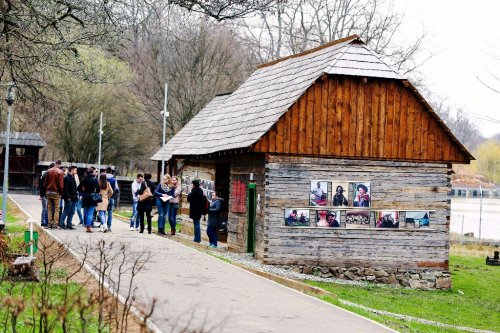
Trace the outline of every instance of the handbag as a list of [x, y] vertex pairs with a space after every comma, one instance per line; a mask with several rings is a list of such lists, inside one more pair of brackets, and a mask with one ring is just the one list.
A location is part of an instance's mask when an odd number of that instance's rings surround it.
[[149, 187], [145, 183], [146, 187], [144, 191], [139, 197], [139, 201], [142, 202], [149, 199], [153, 197], [152, 193]]
[[91, 197], [92, 202], [96, 204], [101, 203], [103, 201], [102, 196], [100, 193], [92, 193], [90, 197]]

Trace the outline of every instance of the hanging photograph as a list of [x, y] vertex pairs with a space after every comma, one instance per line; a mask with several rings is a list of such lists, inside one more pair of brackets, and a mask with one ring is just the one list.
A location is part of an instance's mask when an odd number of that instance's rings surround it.
[[311, 181], [310, 194], [310, 206], [326, 206], [328, 202], [328, 182], [324, 181]]
[[335, 211], [321, 210], [316, 212], [316, 221], [315, 225], [316, 227], [320, 227], [339, 228], [340, 226], [340, 211]]
[[429, 212], [427, 211], [406, 211], [405, 214], [405, 227], [408, 228], [428, 228], [429, 226]]
[[349, 192], [348, 190], [349, 186], [349, 182], [339, 182], [333, 181], [332, 184], [332, 192], [333, 192], [331, 205], [334, 207], [348, 207], [349, 205], [348, 200], [349, 196]]
[[297, 209], [285, 209], [285, 216], [284, 218], [285, 222], [285, 226], [309, 226], [309, 210]]
[[378, 211], [375, 215], [375, 227], [378, 228], [399, 228], [399, 212], [395, 211]]
[[182, 192], [186, 194], [189, 194], [191, 189], [191, 184], [192, 178], [189, 176], [182, 176], [181, 178], [182, 182], [181, 189], [182, 187]]
[[354, 211], [346, 211], [346, 228], [369, 228], [370, 226], [370, 211], [366, 210], [359, 211], [352, 210]]
[[368, 182], [360, 182], [358, 183], [350, 183], [350, 186], [353, 190], [352, 194], [353, 202], [353, 207], [370, 207], [370, 200], [371, 202], [370, 193], [370, 183]]

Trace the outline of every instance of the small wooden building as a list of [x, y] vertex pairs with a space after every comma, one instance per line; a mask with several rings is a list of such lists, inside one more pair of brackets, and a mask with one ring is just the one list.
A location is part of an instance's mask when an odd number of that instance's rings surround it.
[[[161, 149], [151, 158], [159, 161], [163, 158], [168, 161], [170, 173], [182, 175], [184, 193], [189, 191], [188, 183], [194, 178], [200, 179], [207, 196], [215, 189], [220, 192], [227, 203], [228, 231], [227, 243], [230, 250], [254, 252], [255, 257], [268, 264], [281, 265], [300, 271], [355, 280], [366, 280], [422, 288], [448, 288], [450, 284], [448, 270], [450, 202], [448, 196], [452, 163], [468, 163], [474, 158], [444, 124], [412, 84], [387, 65], [356, 36], [351, 36], [305, 52], [262, 65], [233, 93], [217, 97], [202, 110]], [[192, 225], [187, 218], [188, 205], [183, 201], [183, 231]], [[425, 223], [410, 223], [425, 215], [429, 218]]]
[[[35, 191], [38, 185], [36, 170], [39, 157], [39, 150], [47, 145], [38, 133], [24, 132], [11, 132], [10, 137], [9, 166], [9, 189], [14, 191], [18, 190], [25, 191]], [[3, 187], [3, 178], [5, 155], [5, 151], [6, 137], [5, 132], [0, 132], [0, 145], [2, 145], [2, 151], [0, 157], [0, 183]]]

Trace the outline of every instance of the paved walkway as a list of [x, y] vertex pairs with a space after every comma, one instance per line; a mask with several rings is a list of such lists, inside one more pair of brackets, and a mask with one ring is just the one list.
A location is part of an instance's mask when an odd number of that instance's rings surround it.
[[[113, 232], [104, 234], [99, 232], [88, 234], [80, 227], [73, 231], [59, 230], [50, 230], [53, 234], [66, 243], [77, 252], [81, 251], [78, 244], [96, 245], [99, 240], [104, 238], [109, 242], [123, 242], [134, 252], [149, 250], [153, 253], [154, 262], [149, 262], [136, 278], [139, 295], [139, 300], [146, 301], [155, 297], [159, 302], [152, 319], [156, 326], [163, 332], [181, 332], [184, 326], [194, 330], [203, 327], [214, 332], [230, 332], [234, 333], [257, 332], [390, 332], [393, 331], [379, 324], [342, 309], [260, 277], [167, 238], [130, 231], [126, 223], [114, 221]], [[10, 196], [39, 223], [40, 218], [41, 204], [36, 196], [14, 194]]]

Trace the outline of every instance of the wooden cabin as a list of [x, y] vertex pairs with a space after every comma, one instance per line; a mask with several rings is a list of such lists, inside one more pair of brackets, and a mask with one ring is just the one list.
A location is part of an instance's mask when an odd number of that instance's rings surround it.
[[[36, 169], [39, 157], [39, 150], [47, 145], [38, 133], [24, 132], [10, 132], [9, 171], [9, 190], [18, 191], [24, 191], [35, 192], [38, 185], [38, 179]], [[5, 155], [6, 133], [1, 131], [0, 136], [0, 145], [2, 145], [2, 151], [0, 157], [0, 183], [3, 187], [3, 179]]]
[[[452, 163], [468, 163], [474, 158], [444, 124], [412, 84], [387, 65], [356, 36], [351, 36], [305, 52], [262, 65], [233, 93], [216, 97], [151, 158], [158, 161], [167, 160], [169, 172], [182, 176], [184, 192], [188, 192], [190, 180], [199, 178], [207, 195], [215, 188], [227, 202], [228, 248], [238, 252], [253, 252], [256, 258], [268, 264], [279, 265], [298, 271], [355, 280], [364, 280], [422, 288], [450, 288], [448, 268], [450, 206], [448, 195]], [[188, 205], [184, 200], [181, 212], [183, 231], [193, 227], [187, 216]], [[428, 223], [410, 223], [427, 213]]]

